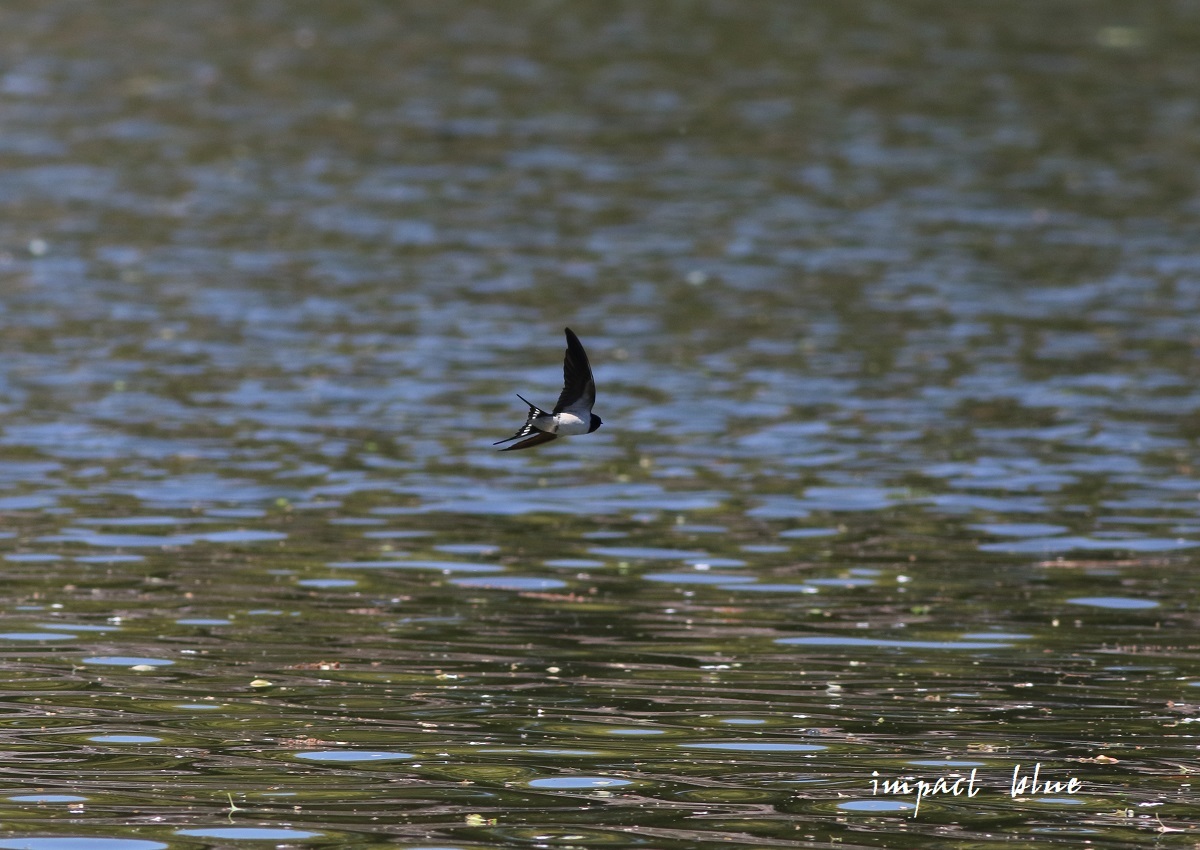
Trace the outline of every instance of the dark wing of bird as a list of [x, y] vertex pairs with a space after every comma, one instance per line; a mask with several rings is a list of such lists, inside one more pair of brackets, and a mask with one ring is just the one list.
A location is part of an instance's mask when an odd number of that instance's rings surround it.
[[502, 452], [531, 448], [540, 444], [551, 441], [557, 438], [556, 434], [535, 430], [535, 434], [516, 444], [501, 449]]
[[564, 387], [553, 410], [556, 414], [568, 409], [584, 418], [589, 414], [595, 402], [595, 385], [587, 354], [575, 333], [569, 328], [565, 328], [567, 346], [564, 359]]

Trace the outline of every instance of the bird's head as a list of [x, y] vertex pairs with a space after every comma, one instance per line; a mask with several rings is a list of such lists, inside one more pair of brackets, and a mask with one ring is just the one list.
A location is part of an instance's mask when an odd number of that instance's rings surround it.
[[595, 431], [602, 425], [602, 421], [600, 417], [592, 413], [588, 433], [591, 433]]

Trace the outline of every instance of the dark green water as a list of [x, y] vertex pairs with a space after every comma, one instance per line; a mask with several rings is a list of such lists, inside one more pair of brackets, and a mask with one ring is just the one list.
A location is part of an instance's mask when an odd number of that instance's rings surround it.
[[[1200, 474], [1200, 170], [1200, 7], [1194, 3], [516, 2], [81, 4], [55, 0], [0, 8], [0, 673], [0, 848], [83, 850], [256, 846], [772, 848], [777, 847], [1192, 847], [1196, 839]], [[529, 452], [496, 454], [525, 412], [515, 392], [548, 406], [558, 397], [564, 325], [580, 333], [594, 364], [604, 429]]]

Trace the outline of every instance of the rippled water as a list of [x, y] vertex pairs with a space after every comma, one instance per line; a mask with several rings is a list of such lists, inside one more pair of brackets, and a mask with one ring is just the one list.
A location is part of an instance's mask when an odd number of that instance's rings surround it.
[[[0, 790], [0, 848], [107, 850], [216, 846], [1011, 847], [1014, 840], [1102, 846], [1192, 846], [1196, 830], [1197, 548], [1200, 544], [1199, 181], [1200, 11], [1192, 4], [913, 4], [452, 2], [77, 4], [54, 0], [0, 9], [0, 541], [5, 785]], [[604, 429], [529, 452], [495, 453], [524, 416], [516, 391], [547, 405], [558, 396], [564, 325], [580, 333], [594, 364]]]

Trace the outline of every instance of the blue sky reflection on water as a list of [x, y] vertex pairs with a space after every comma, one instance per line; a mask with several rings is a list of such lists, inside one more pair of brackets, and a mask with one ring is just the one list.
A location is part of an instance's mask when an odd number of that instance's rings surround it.
[[[1196, 316], [1200, 308], [1195, 80], [1200, 74], [1200, 16], [1186, 4], [1093, 4], [1083, 16], [1049, 3], [988, 6], [758, 3], [392, 4], [193, 3], [166, 11], [121, 2], [94, 8], [52, 0], [0, 10], [0, 206], [0, 554], [9, 791], [0, 846], [128, 850], [186, 842], [265, 841], [427, 846], [650, 843], [665, 848], [795, 846], [1007, 846], [1030, 835], [1063, 846], [1181, 846], [1195, 830], [1185, 735], [1193, 719], [1200, 471]], [[515, 392], [549, 405], [561, 387], [562, 327], [578, 331], [594, 362], [602, 430], [528, 452], [499, 455], [492, 446], [524, 411]], [[1081, 778], [1083, 792], [961, 799], [870, 796], [872, 778], [937, 778], [970, 762], [1002, 776], [1018, 765]]]

